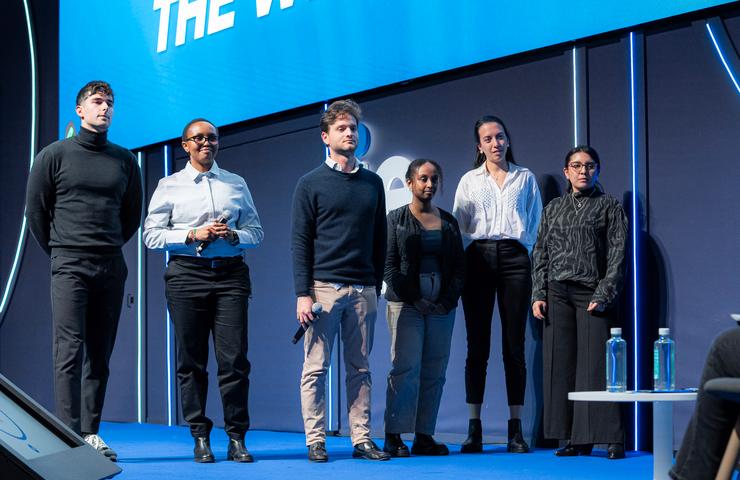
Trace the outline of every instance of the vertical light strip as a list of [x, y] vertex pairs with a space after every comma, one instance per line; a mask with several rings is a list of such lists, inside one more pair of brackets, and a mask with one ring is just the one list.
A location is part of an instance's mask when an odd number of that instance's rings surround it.
[[[630, 46], [630, 84], [631, 106], [631, 153], [632, 175], [632, 217], [633, 221], [632, 238], [633, 307], [634, 350], [634, 381], [633, 390], [639, 390], [639, 348], [638, 287], [638, 235], [641, 227], [640, 222], [638, 204], [639, 200], [638, 189], [637, 151], [636, 100], [635, 96], [636, 84], [634, 44], [634, 32], [630, 32], [629, 36]], [[635, 450], [639, 450], [639, 437], [638, 433], [639, 425], [639, 414], [637, 401], [634, 405], [634, 440]]]
[[[35, 39], [28, 0], [24, 0], [23, 2], [29, 45], [29, 57], [31, 73], [31, 106], [30, 151], [29, 172], [33, 165], [37, 146], [37, 89]], [[10, 297], [16, 283], [18, 271], [24, 248], [27, 230], [27, 221], [24, 208], [23, 216], [17, 243], [11, 268], [0, 302], [0, 325], [6, 312]]]
[[[326, 406], [327, 412], [327, 424], [329, 429], [333, 428], [334, 421], [333, 414], [333, 362], [331, 359], [334, 353], [330, 352], [330, 363], [327, 372], [327, 382], [326, 380], [327, 390], [326, 394], [327, 400]], [[328, 145], [325, 145], [325, 156], [329, 158], [329, 149]], [[324, 111], [328, 111], [328, 103], [324, 103]], [[338, 349], [338, 341], [337, 344]]]
[[[143, 391], [144, 387], [143, 382], [143, 292], [143, 279], [142, 275], [143, 267], [142, 236], [142, 228], [140, 224], [137, 233], [137, 419], [138, 423], [143, 423]], [[137, 154], [137, 159], [140, 171], [142, 166], [142, 153], [140, 150]]]
[[[166, 306], [166, 359], [167, 381], [167, 412], [168, 426], [173, 426], [173, 389], [172, 366], [172, 353], [171, 348], [172, 342], [171, 321], [169, 309]], [[166, 177], [170, 175], [169, 158], [169, 145], [164, 145], [164, 176]], [[165, 252], [165, 269], [169, 260], [169, 252]]]
[[573, 147], [578, 146], [578, 107], [577, 100], [578, 96], [577, 81], [577, 61], [576, 48], [577, 47], [573, 46], [572, 51], [572, 70], [573, 92], [573, 101], [574, 123], [574, 140]]
[[740, 86], [735, 76], [727, 62], [725, 57], [716, 39], [711, 27], [709, 23], [706, 23], [706, 28], [717, 52], [723, 65], [735, 87], [738, 93], [740, 94]]

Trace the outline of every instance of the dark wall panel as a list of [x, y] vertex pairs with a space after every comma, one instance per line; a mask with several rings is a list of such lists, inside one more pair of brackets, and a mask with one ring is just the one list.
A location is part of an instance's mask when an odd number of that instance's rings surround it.
[[[16, 285], [0, 328], [0, 371], [45, 407], [53, 409], [49, 262], [48, 257], [28, 234]], [[12, 45], [12, 59], [19, 66], [7, 69], [0, 87], [0, 130], [9, 134], [0, 153], [3, 174], [1, 184], [4, 206], [0, 215], [0, 232], [6, 240], [0, 250], [0, 277], [4, 288], [15, 251], [25, 199], [25, 189], [30, 157], [30, 72], [28, 68], [28, 40], [22, 1], [3, 3], [3, 14], [0, 18], [0, 32], [4, 45]], [[58, 64], [57, 36], [58, 2], [54, 0], [30, 0], [29, 4], [33, 20], [38, 64], [38, 145], [43, 146], [56, 140]]]
[[[738, 193], [740, 138], [737, 134], [740, 115], [740, 97], [729, 79], [701, 21], [692, 26], [647, 36], [648, 75], [647, 80], [649, 127], [649, 221], [651, 237], [665, 261], [667, 298], [667, 320], [677, 344], [677, 386], [696, 386], [700, 378], [704, 357], [713, 338], [723, 330], [734, 326], [728, 314], [738, 311], [738, 276], [740, 261], [736, 251], [740, 237], [740, 197]], [[675, 430], [682, 433], [694, 404], [681, 402], [675, 409]], [[646, 301], [650, 301], [651, 291], [645, 290]]]

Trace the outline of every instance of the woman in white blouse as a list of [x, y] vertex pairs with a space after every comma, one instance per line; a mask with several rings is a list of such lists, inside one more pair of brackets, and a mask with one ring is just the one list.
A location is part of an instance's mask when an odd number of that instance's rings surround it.
[[529, 310], [531, 287], [531, 265], [529, 255], [535, 242], [542, 209], [542, 204], [535, 176], [531, 171], [515, 163], [508, 132], [502, 120], [494, 116], [484, 116], [475, 123], [476, 157], [473, 169], [465, 174], [460, 181], [456, 192], [453, 211], [466, 244], [466, 281], [462, 296], [467, 335], [468, 350], [465, 371], [466, 399], [470, 414], [468, 437], [462, 445], [461, 453], [482, 452], [482, 430], [480, 416], [484, 393], [489, 354], [493, 309], [497, 298], [499, 305], [503, 358], [509, 411], [507, 452], [526, 453], [529, 448], [522, 434], [520, 417], [526, 388], [525, 329]]

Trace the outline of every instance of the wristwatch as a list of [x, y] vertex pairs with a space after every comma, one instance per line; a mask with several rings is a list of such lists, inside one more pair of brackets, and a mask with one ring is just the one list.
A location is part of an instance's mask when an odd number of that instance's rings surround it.
[[231, 238], [229, 241], [229, 243], [233, 246], [235, 246], [239, 244], [240, 240], [238, 235], [237, 232], [232, 230], [230, 233], [231, 233]]

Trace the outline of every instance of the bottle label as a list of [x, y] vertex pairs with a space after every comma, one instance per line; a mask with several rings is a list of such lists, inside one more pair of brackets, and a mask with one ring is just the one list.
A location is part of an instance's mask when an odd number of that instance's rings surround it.
[[654, 369], [653, 378], [655, 382], [659, 379], [660, 369], [660, 353], [658, 348], [654, 349]]

